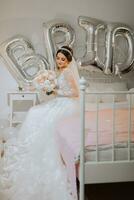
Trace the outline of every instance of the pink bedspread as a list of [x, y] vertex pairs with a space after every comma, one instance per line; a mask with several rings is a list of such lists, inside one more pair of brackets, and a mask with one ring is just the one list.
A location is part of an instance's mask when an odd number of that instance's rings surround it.
[[[80, 150], [80, 114], [76, 114], [71, 117], [67, 118], [60, 122], [57, 126], [57, 132], [58, 140], [60, 151], [66, 164], [67, 169], [68, 173], [68, 177], [70, 177], [70, 179], [74, 192], [76, 191], [75, 176], [76, 178], [75, 163], [75, 157], [79, 156]], [[98, 130], [98, 143], [99, 145], [108, 144], [108, 145], [112, 143], [112, 120], [113, 114], [111, 109], [105, 109], [99, 111], [99, 116], [98, 114], [99, 119]], [[128, 140], [128, 129], [129, 125], [128, 120], [128, 110], [126, 109], [117, 109], [115, 112], [115, 139], [116, 143], [125, 142], [129, 141]], [[86, 112], [85, 118], [86, 124], [86, 130], [85, 145], [87, 146], [92, 145], [96, 145], [96, 111], [89, 111], [91, 112]], [[134, 143], [134, 108], [131, 112], [131, 141], [133, 141]]]
[[[65, 141], [70, 149], [70, 150], [74, 156], [74, 157], [77, 156], [80, 150], [80, 116], [77, 114], [65, 119], [61, 122], [58, 125], [57, 130], [60, 138], [62, 138], [62, 142]], [[111, 109], [103, 109], [105, 110], [100, 110], [98, 116], [99, 120], [98, 129], [98, 144], [100, 145], [107, 144], [111, 144], [112, 142], [112, 130], [113, 132], [112, 126], [113, 122], [112, 117], [113, 119], [113, 113]], [[124, 142], [128, 141], [128, 129], [129, 125], [128, 118], [128, 109], [117, 109], [115, 112], [115, 142], [117, 143]], [[86, 120], [86, 137], [85, 144], [86, 146], [91, 145], [96, 145], [96, 111], [95, 111], [86, 112], [85, 118]], [[133, 141], [134, 143], [134, 109], [132, 109], [131, 114], [131, 141]]]

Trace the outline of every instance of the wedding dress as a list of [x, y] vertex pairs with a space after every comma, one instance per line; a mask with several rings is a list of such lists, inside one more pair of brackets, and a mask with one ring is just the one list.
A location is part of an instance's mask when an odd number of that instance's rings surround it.
[[31, 108], [28, 113], [25, 120], [17, 134], [17, 137], [12, 138], [7, 141], [5, 149], [5, 154], [3, 160], [3, 164], [2, 169], [0, 173], [0, 193], [1, 195], [0, 200], [72, 200], [77, 199], [77, 195], [73, 193], [69, 187], [69, 183], [66, 171], [66, 165], [63, 164], [62, 156], [62, 152], [59, 152], [59, 147], [57, 141], [57, 136], [55, 132], [55, 128], [58, 122], [67, 116], [67, 117], [78, 111], [79, 107], [78, 94], [77, 88], [73, 79], [73, 75], [71, 70], [68, 68], [66, 68], [57, 79], [58, 87], [58, 91], [57, 89], [58, 96], [54, 99]]

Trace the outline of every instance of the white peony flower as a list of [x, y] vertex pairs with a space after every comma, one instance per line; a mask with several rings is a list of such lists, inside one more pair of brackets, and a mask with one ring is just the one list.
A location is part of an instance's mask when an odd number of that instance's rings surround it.
[[33, 82], [34, 85], [37, 90], [41, 90], [47, 92], [45, 93], [49, 93], [53, 92], [53, 91], [56, 87], [57, 84], [56, 75], [55, 71], [50, 70], [46, 70], [37, 77], [35, 79]]

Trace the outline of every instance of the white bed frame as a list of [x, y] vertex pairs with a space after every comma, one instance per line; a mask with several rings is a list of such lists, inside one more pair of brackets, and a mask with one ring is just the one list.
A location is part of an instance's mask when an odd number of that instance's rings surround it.
[[[129, 125], [128, 132], [128, 148], [127, 146], [128, 154], [128, 160], [119, 161], [115, 161], [114, 152], [114, 122], [113, 124], [113, 128], [112, 133], [113, 131], [112, 148], [112, 161], [107, 161], [103, 162], [98, 160], [98, 147], [96, 144], [96, 161], [94, 161], [90, 162], [90, 161], [86, 162], [84, 159], [85, 135], [85, 99], [86, 91], [85, 93], [86, 87], [86, 81], [83, 77], [80, 79], [81, 103], [81, 141], [80, 162], [80, 169], [79, 173], [80, 187], [80, 200], [84, 200], [85, 199], [84, 190], [84, 184], [102, 183], [119, 182], [123, 182], [134, 181], [134, 160], [131, 160], [130, 155], [130, 147], [131, 119], [131, 99], [129, 103], [128, 114]], [[127, 94], [129, 95], [134, 94], [134, 92], [123, 92], [119, 91], [121, 92], [93, 92], [90, 94], [95, 94], [99, 95], [104, 94], [109, 94], [114, 96], [114, 94]], [[114, 119], [114, 100], [113, 102], [113, 121]], [[98, 119], [97, 117], [96, 123], [96, 127], [98, 127]], [[96, 132], [96, 139], [97, 137], [97, 130]]]

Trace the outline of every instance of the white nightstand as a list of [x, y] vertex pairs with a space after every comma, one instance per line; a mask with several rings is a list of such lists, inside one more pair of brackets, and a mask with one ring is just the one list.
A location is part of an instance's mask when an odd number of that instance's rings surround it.
[[10, 126], [13, 126], [13, 124], [22, 123], [22, 121], [23, 121], [28, 110], [33, 106], [37, 104], [38, 100], [38, 93], [36, 92], [19, 91], [18, 91], [14, 92], [8, 92], [7, 96], [8, 102], [9, 107], [10, 105]]

